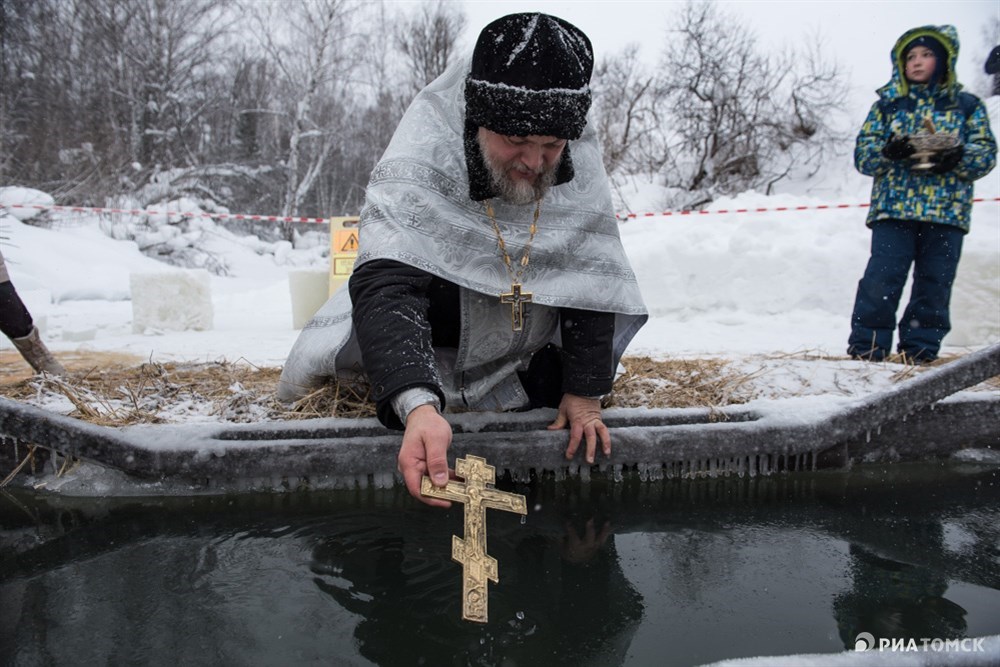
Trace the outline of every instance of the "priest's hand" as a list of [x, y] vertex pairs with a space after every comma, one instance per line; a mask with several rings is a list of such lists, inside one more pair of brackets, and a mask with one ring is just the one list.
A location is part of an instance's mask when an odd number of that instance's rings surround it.
[[451, 507], [448, 501], [421, 496], [420, 489], [422, 476], [428, 475], [435, 486], [444, 487], [450, 478], [446, 455], [452, 439], [451, 425], [444, 419], [434, 406], [429, 404], [419, 406], [411, 411], [407, 417], [404, 433], [398, 459], [398, 468], [404, 479], [407, 489], [413, 497], [426, 504], [439, 507]]
[[586, 443], [585, 458], [587, 463], [594, 464], [598, 440], [601, 440], [602, 450], [605, 456], [611, 456], [611, 444], [610, 433], [602, 421], [600, 400], [568, 394], [563, 395], [556, 420], [548, 426], [549, 430], [570, 428], [570, 437], [566, 455], [566, 459], [573, 459], [582, 441]]

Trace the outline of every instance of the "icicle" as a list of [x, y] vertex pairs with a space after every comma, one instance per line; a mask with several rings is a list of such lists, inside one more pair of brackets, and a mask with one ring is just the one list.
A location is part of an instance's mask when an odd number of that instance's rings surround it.
[[623, 480], [623, 466], [620, 464], [616, 464], [612, 466], [612, 472], [613, 480], [617, 483], [621, 483]]
[[588, 483], [590, 480], [590, 467], [586, 465], [581, 465], [579, 468], [579, 472], [582, 483]]

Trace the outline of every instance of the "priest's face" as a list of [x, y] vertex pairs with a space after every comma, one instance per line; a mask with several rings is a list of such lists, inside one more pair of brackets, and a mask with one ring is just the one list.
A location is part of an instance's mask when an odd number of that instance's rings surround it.
[[528, 204], [540, 199], [555, 182], [557, 169], [567, 142], [563, 139], [552, 136], [531, 135], [523, 137], [500, 135], [481, 126], [477, 134], [486, 167], [490, 174], [492, 183], [503, 200], [515, 204]]

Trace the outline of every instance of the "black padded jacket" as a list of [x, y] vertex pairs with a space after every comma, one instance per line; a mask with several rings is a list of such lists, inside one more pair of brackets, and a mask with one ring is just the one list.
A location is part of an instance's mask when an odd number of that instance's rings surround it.
[[[391, 260], [373, 260], [355, 269], [349, 281], [349, 291], [353, 306], [353, 325], [361, 349], [364, 368], [370, 382], [379, 420], [387, 427], [401, 429], [403, 425], [392, 409], [391, 400], [398, 392], [414, 387], [425, 387], [436, 393], [445, 407], [445, 398], [437, 380], [433, 347], [459, 347], [459, 289], [457, 285], [404, 263]], [[531, 364], [547, 377], [561, 374], [558, 392], [587, 396], [598, 396], [611, 391], [614, 376], [612, 344], [615, 318], [614, 313], [565, 308], [559, 310], [562, 346], [558, 351], [560, 369], [554, 374], [550, 364]], [[533, 378], [526, 386], [531, 397], [532, 388], [551, 378]], [[551, 405], [552, 399], [537, 401], [532, 403]]]

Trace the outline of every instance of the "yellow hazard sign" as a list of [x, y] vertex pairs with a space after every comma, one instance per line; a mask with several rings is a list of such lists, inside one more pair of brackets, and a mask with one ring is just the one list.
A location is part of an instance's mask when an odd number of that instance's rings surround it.
[[342, 254], [351, 254], [356, 255], [358, 248], [358, 232], [356, 228], [354, 229], [346, 229], [336, 230], [334, 242], [335, 253], [339, 255]]
[[358, 217], [330, 217], [330, 281], [329, 291], [331, 295], [345, 283], [352, 272], [359, 248], [358, 223]]

